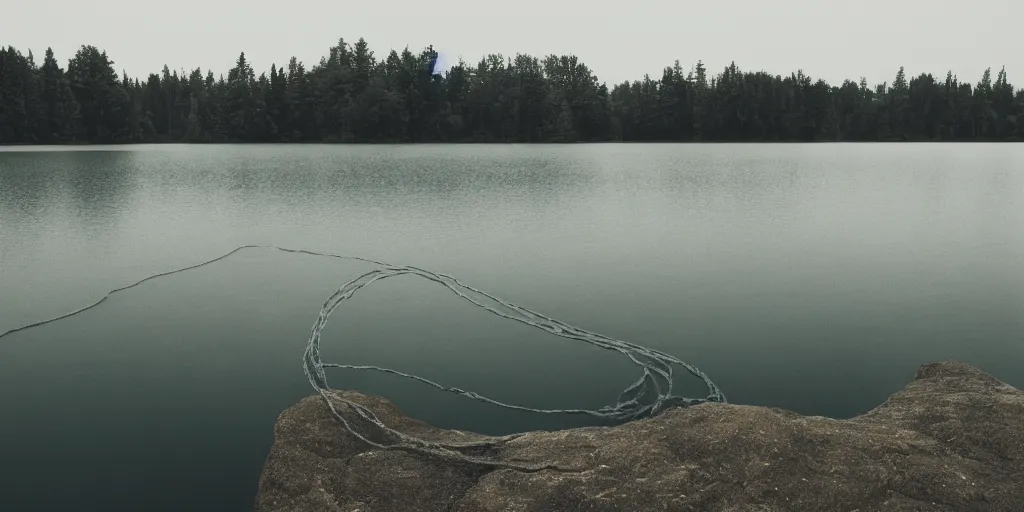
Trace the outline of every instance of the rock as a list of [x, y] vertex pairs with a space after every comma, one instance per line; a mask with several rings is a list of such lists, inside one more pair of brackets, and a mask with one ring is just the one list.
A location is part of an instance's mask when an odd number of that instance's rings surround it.
[[[489, 470], [404, 451], [374, 449], [343, 430], [319, 396], [305, 399], [283, 413], [276, 424], [275, 440], [261, 478], [256, 510], [260, 512], [501, 511], [849, 511], [1024, 511], [1024, 393], [971, 366], [953, 361], [922, 366], [912, 382], [876, 409], [849, 420], [809, 417], [778, 409], [741, 405], [707, 404], [684, 409], [668, 409], [656, 417], [616, 426], [529, 433], [490, 451], [487, 456], [501, 460], [534, 463], [552, 461], [571, 471]], [[436, 428], [405, 416], [386, 400], [350, 392], [337, 392], [340, 396], [371, 408], [386, 425], [424, 439], [452, 441], [486, 439], [480, 435]]]

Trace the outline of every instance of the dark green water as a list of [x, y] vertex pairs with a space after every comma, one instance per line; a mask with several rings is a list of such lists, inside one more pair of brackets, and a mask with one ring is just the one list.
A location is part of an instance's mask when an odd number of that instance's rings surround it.
[[[847, 417], [866, 411], [903, 386], [921, 363], [950, 358], [968, 361], [1019, 387], [1024, 379], [1024, 145], [604, 145], [550, 146], [176, 146], [0, 151], [0, 332], [77, 308], [142, 277], [212, 258], [243, 244], [270, 244], [362, 256], [444, 272], [515, 303], [594, 331], [667, 351], [704, 369], [734, 403], [779, 406], [807, 414]], [[146, 283], [80, 316], [0, 339], [0, 510], [214, 511], [250, 509], [277, 414], [312, 391], [301, 372], [301, 351], [321, 304], [334, 289], [371, 266], [252, 249], [210, 266]], [[477, 311], [436, 284], [403, 276], [370, 286], [336, 313], [323, 335], [325, 361], [393, 367], [511, 402], [538, 407], [597, 407], [613, 402], [619, 390], [638, 376], [632, 366], [610, 354]], [[507, 412], [392, 378], [335, 372], [331, 384], [386, 396], [412, 415], [438, 425], [496, 433], [587, 424], [586, 420]], [[698, 380], [683, 378], [684, 391], [701, 392]]]

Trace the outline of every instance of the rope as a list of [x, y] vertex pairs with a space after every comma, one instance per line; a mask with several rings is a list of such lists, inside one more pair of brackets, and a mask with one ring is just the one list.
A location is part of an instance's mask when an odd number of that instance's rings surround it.
[[[526, 434], [521, 433], [489, 438], [483, 441], [451, 443], [429, 441], [405, 434], [387, 426], [368, 408], [332, 393], [324, 368], [337, 368], [381, 372], [412, 379], [444, 391], [505, 408], [544, 414], [582, 414], [613, 421], [628, 421], [657, 414], [668, 407], [685, 407], [709, 402], [726, 403], [725, 396], [706, 374], [694, 366], [666, 353], [585, 330], [562, 322], [508, 302], [465, 284], [451, 276], [411, 266], [399, 266], [359, 257], [263, 245], [244, 245], [216, 258], [194, 265], [150, 276], [129, 285], [112, 290], [96, 302], [66, 314], [9, 330], [0, 334], [0, 338], [77, 315], [96, 307], [114, 294], [128, 290], [154, 279], [199, 268], [222, 260], [244, 249], [258, 248], [371, 263], [381, 268], [367, 272], [344, 284], [325, 301], [312, 328], [303, 357], [303, 370], [311, 385], [324, 399], [332, 414], [348, 432], [364, 442], [379, 449], [394, 449], [442, 457], [449, 460], [486, 467], [514, 469], [522, 471], [565, 470], [552, 463], [525, 464], [497, 461], [465, 454], [458, 450], [495, 447]], [[505, 403], [467, 390], [443, 385], [428, 379], [395, 370], [380, 367], [324, 363], [320, 356], [321, 333], [332, 313], [359, 290], [376, 281], [407, 274], [417, 276], [441, 285], [461, 298], [499, 317], [520, 322], [560, 337], [578, 341], [622, 354], [642, 369], [641, 376], [621, 392], [615, 404], [596, 409], [541, 409]], [[680, 366], [704, 382], [709, 392], [705, 398], [686, 398], [673, 395], [673, 365]], [[357, 415], [377, 428], [379, 433], [394, 440], [388, 443], [374, 441], [359, 432], [338, 408], [339, 403], [354, 411]]]

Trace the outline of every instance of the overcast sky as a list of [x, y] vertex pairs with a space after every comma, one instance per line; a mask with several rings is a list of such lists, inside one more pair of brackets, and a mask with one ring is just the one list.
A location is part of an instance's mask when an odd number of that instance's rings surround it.
[[485, 0], [385, 1], [291, 0], [287, 1], [193, 0], [152, 1], [132, 0], [0, 0], [0, 44], [34, 51], [40, 63], [47, 45], [53, 48], [62, 67], [82, 43], [106, 49], [117, 69], [141, 78], [167, 64], [173, 69], [201, 67], [225, 74], [242, 50], [259, 72], [294, 55], [311, 67], [341, 36], [351, 43], [364, 36], [378, 57], [407, 45], [415, 52], [431, 43], [454, 64], [460, 55], [471, 64], [487, 53], [576, 54], [606, 83], [640, 79], [646, 72], [659, 79], [661, 70], [678, 58], [687, 71], [699, 58], [715, 73], [734, 60], [741, 69], [787, 74], [800, 68], [810, 75], [838, 85], [845, 78], [867, 77], [870, 83], [891, 82], [901, 64], [911, 76], [925, 71], [943, 77], [948, 69], [975, 84], [987, 66], [996, 71], [1005, 64], [1011, 81], [1024, 86], [1024, 0], [949, 1], [869, 0], [837, 2], [825, 0], [731, 0], [726, 2], [663, 0], [564, 2], [537, 0], [489, 2]]

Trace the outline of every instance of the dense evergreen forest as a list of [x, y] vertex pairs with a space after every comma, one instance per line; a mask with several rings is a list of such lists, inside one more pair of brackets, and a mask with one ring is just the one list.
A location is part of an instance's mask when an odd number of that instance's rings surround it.
[[1002, 69], [993, 80], [989, 69], [975, 85], [949, 74], [937, 81], [930, 73], [909, 78], [901, 67], [891, 83], [869, 86], [864, 79], [832, 85], [799, 72], [784, 76], [741, 70], [734, 64], [713, 75], [700, 63], [686, 73], [678, 63], [663, 70], [660, 78], [606, 86], [576, 56], [487, 56], [473, 67], [463, 62], [434, 74], [437, 55], [430, 47], [415, 55], [407, 48], [378, 59], [363, 39], [351, 45], [342, 40], [310, 69], [293, 57], [286, 67], [275, 66], [257, 77], [243, 52], [225, 78], [199, 69], [178, 72], [167, 67], [142, 81], [117, 73], [107, 53], [91, 46], [82, 46], [63, 69], [50, 49], [41, 63], [12, 47], [0, 48], [0, 143], [225, 142], [471, 142], [676, 141], [879, 141], [1024, 140], [1024, 90], [1015, 91]]

